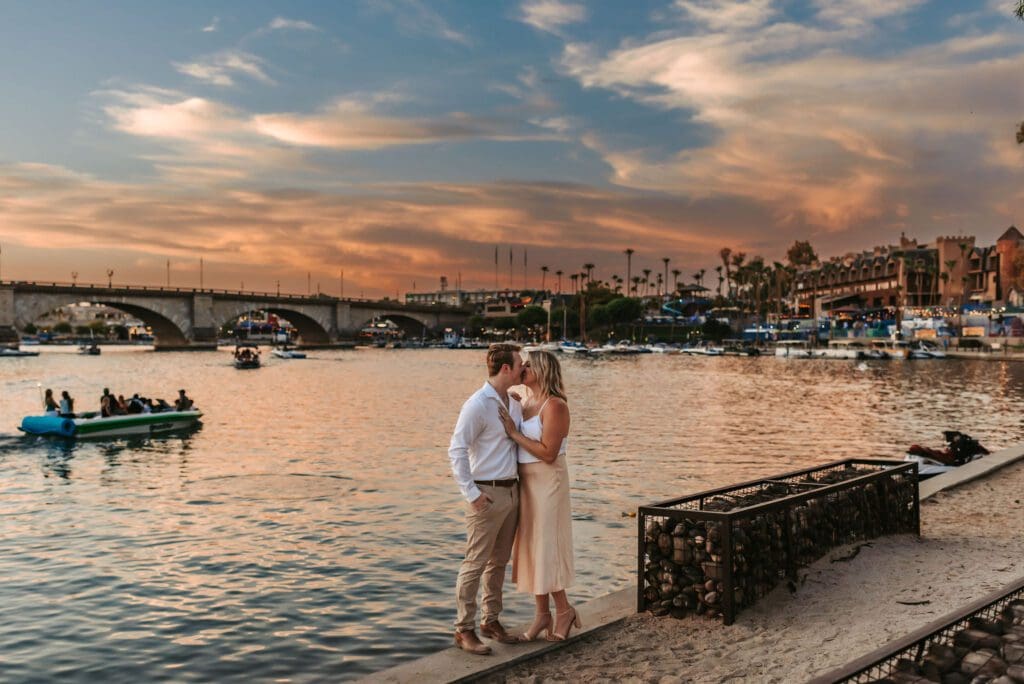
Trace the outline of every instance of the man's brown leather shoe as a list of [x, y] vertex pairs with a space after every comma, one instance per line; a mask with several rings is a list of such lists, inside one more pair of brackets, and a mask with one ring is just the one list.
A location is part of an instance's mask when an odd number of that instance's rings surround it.
[[473, 630], [456, 631], [454, 637], [455, 645], [467, 652], [479, 655], [487, 655], [491, 654], [492, 650], [489, 646], [484, 645]]
[[518, 638], [514, 637], [508, 633], [498, 620], [488, 623], [481, 623], [480, 630], [482, 636], [492, 639], [504, 644], [518, 643]]

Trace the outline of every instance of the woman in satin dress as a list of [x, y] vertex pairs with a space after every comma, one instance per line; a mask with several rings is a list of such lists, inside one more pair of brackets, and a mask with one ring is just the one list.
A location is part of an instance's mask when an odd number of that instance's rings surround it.
[[[570, 422], [570, 414], [558, 359], [551, 352], [533, 351], [526, 354], [524, 381], [528, 393], [523, 402], [523, 422], [518, 428], [506, 412], [499, 408], [506, 431], [519, 447], [520, 509], [513, 558], [513, 580], [520, 591], [534, 595], [537, 610], [532, 625], [520, 638], [524, 641], [535, 641], [543, 632], [549, 640], [565, 640], [573, 627], [582, 627], [575, 610], [569, 603], [565, 590], [573, 584], [575, 578], [573, 552], [569, 473], [566, 458], [566, 445]], [[549, 598], [554, 600], [556, 614], [552, 617]]]

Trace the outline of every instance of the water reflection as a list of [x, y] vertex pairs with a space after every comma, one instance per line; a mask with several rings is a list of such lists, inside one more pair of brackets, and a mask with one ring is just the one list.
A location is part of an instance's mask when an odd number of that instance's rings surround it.
[[103, 457], [108, 470], [120, 466], [124, 457], [137, 464], [148, 454], [158, 456], [176, 454], [182, 457], [180, 463], [185, 464], [184, 456], [192, 449], [191, 439], [202, 427], [198, 424], [175, 432], [152, 436], [130, 436], [105, 440], [80, 440], [32, 435], [0, 441], [0, 454], [6, 451], [13, 453], [42, 453], [45, 457], [41, 463], [48, 476], [52, 475], [65, 479], [70, 479], [76, 454], [98, 454]]
[[[464, 537], [459, 496], [450, 476], [446, 448], [459, 406], [483, 381], [482, 353], [438, 350], [320, 352], [308, 361], [269, 360], [258, 372], [238, 373], [230, 364], [230, 352], [146, 354], [117, 351], [90, 359], [46, 351], [32, 363], [0, 368], [0, 432], [12, 432], [20, 417], [38, 407], [37, 377], [78, 397], [98, 397], [103, 386], [163, 397], [184, 386], [205, 412], [203, 430], [184, 436], [74, 443], [0, 435], [0, 603], [0, 660], [9, 679], [211, 681], [277, 677], [303, 681], [352, 678], [447, 646], [453, 613], [453, 586]], [[1018, 408], [1024, 384], [1024, 364], [965, 362], [854, 365], [841, 362], [660, 356], [595, 362], [567, 358], [564, 367], [574, 419], [570, 440], [578, 582], [572, 593], [584, 600], [625, 585], [632, 575], [635, 519], [622, 516], [640, 504], [847, 456], [900, 456], [907, 444], [939, 442], [942, 429], [961, 429], [995, 449], [1021, 440]], [[509, 623], [528, 620], [533, 602], [508, 591]]]

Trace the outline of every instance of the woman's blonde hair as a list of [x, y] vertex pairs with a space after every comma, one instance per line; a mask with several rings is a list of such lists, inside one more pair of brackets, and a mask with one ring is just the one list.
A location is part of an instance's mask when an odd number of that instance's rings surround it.
[[567, 397], [564, 389], [560, 364], [557, 357], [549, 351], [530, 351], [527, 355], [527, 359], [533, 372], [537, 377], [542, 392], [561, 399], [567, 402]]

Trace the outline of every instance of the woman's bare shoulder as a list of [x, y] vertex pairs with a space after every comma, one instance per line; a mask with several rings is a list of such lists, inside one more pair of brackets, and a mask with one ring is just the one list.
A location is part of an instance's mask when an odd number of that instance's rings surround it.
[[547, 402], [547, 404], [544, 408], [545, 413], [549, 412], [549, 411], [556, 415], [568, 413], [568, 406], [567, 401], [559, 397], [551, 396]]

